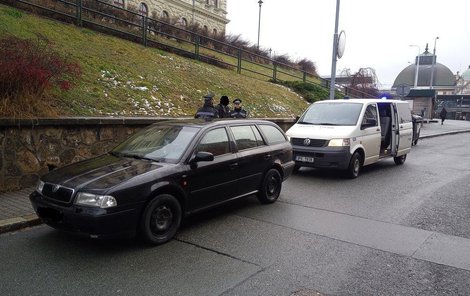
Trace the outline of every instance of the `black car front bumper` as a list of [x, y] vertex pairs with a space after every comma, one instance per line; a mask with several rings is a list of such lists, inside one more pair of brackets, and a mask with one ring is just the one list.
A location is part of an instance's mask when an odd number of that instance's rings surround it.
[[41, 220], [46, 224], [54, 228], [64, 231], [88, 235], [94, 238], [121, 236], [130, 236], [135, 235], [143, 205], [124, 208], [112, 208], [106, 209], [74, 205], [60, 205], [48, 200], [35, 190], [29, 197], [35, 211]]

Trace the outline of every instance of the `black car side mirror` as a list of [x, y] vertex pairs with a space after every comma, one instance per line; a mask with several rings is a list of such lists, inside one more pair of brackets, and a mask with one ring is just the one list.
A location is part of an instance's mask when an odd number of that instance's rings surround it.
[[201, 161], [212, 161], [214, 160], [214, 156], [212, 153], [203, 151], [198, 151], [200, 152], [197, 152], [193, 159], [191, 159], [190, 163], [193, 164], [194, 164]]
[[198, 151], [195, 156], [191, 159], [189, 163], [191, 167], [193, 169], [197, 167], [197, 163], [201, 161], [212, 161], [214, 160], [214, 156], [212, 153], [203, 151]]

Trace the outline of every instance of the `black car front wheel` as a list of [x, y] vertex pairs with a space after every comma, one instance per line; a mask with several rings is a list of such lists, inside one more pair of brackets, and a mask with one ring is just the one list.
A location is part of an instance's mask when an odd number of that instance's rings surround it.
[[180, 225], [182, 217], [182, 212], [181, 207], [178, 201], [174, 196], [167, 194], [161, 194], [152, 199], [146, 207], [141, 218], [141, 234], [145, 240], [153, 244], [157, 245], [165, 243], [172, 239], [176, 233]]
[[282, 187], [282, 178], [278, 170], [274, 169], [270, 169], [265, 175], [259, 191], [257, 196], [259, 201], [264, 204], [274, 203], [278, 198], [280, 194]]

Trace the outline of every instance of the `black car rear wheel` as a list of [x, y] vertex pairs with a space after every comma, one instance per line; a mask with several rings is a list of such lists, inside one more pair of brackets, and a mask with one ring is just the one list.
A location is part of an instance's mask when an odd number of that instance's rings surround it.
[[155, 197], [146, 207], [141, 218], [141, 234], [145, 240], [153, 244], [157, 245], [165, 243], [172, 239], [176, 233], [181, 223], [182, 213], [181, 207], [178, 201], [174, 196], [167, 194], [162, 194]]
[[259, 201], [264, 204], [274, 203], [278, 198], [280, 194], [282, 187], [282, 179], [280, 174], [278, 170], [274, 169], [270, 169], [265, 175], [259, 191], [257, 196]]

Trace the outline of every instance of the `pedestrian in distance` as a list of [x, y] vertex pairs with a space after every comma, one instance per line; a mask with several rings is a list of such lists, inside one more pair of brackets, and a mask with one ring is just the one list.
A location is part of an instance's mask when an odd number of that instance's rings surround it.
[[210, 93], [203, 97], [204, 99], [204, 105], [200, 108], [198, 109], [196, 115], [195, 113], [195, 118], [199, 118], [208, 119], [218, 118], [218, 112], [214, 106], [213, 104], [213, 100], [214, 94]]
[[446, 111], [445, 107], [443, 107], [440, 113], [441, 123], [442, 126], [443, 124], [444, 120], [445, 121], [447, 113], [447, 109]]
[[248, 114], [248, 112], [242, 108], [242, 104], [241, 106], [242, 100], [237, 98], [233, 101], [234, 107], [234, 108], [230, 113], [230, 117], [233, 118], [247, 118]]
[[230, 117], [230, 108], [228, 107], [229, 103], [229, 99], [228, 96], [222, 95], [224, 96], [221, 96], [219, 104], [215, 106], [218, 112], [218, 117], [221, 118], [226, 118]]

